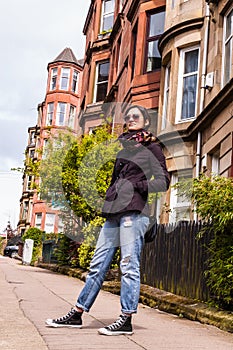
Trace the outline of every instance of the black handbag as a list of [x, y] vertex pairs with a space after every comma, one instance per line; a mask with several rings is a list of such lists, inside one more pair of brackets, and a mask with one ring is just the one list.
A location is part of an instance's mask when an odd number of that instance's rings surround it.
[[145, 234], [144, 236], [145, 242], [145, 243], [149, 243], [155, 240], [155, 238], [157, 234], [158, 225], [157, 224], [157, 219], [154, 217], [150, 217], [150, 223], [148, 229]]

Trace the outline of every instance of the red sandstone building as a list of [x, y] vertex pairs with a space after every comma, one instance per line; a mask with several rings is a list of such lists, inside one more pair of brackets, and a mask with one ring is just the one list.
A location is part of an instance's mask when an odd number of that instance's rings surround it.
[[[152, 121], [151, 128], [163, 144], [168, 166], [172, 181], [172, 185], [185, 178], [198, 176], [200, 172], [219, 174], [226, 177], [233, 176], [233, 120], [232, 116], [233, 106], [233, 7], [232, 0], [91, 0], [84, 27], [86, 38], [83, 69], [82, 88], [77, 96], [77, 106], [72, 99], [77, 95], [72, 92], [73, 69], [82, 70], [80, 65], [72, 58], [70, 64], [65, 60], [56, 60], [49, 65], [49, 76], [45, 102], [39, 108], [38, 126], [29, 129], [29, 140], [33, 140], [34, 134], [42, 140], [42, 144], [46, 138], [46, 123], [52, 123], [53, 129], [58, 127], [57, 111], [60, 111], [59, 102], [67, 102], [67, 108], [72, 105], [81, 110], [78, 116], [79, 127], [76, 123], [73, 128], [80, 128], [82, 133], [90, 132], [101, 124], [104, 116], [111, 120], [113, 129], [122, 130], [123, 123], [122, 116], [128, 104], [138, 104], [149, 109]], [[172, 222], [194, 219], [190, 204], [171, 186], [170, 191], [156, 200], [158, 222]], [[43, 203], [37, 202], [31, 209], [31, 219], [24, 220], [20, 227], [24, 229], [31, 224], [46, 230], [46, 211]], [[32, 200], [26, 186], [32, 180], [24, 177], [24, 193], [21, 200], [21, 218], [24, 212], [28, 213], [28, 204]], [[62, 77], [66, 81], [69, 66], [69, 90], [65, 91], [58, 87]], [[30, 141], [27, 150], [29, 156], [33, 149]], [[54, 224], [54, 230], [58, 230], [58, 222], [55, 217]], [[51, 90], [55, 80], [58, 84], [55, 90]], [[49, 211], [47, 217], [52, 217], [53, 212]]]
[[139, 104], [150, 109], [152, 114], [153, 128], [156, 126], [159, 101], [161, 58], [158, 49], [158, 41], [164, 30], [165, 10], [166, 1], [128, 1], [112, 0], [106, 1], [96, 0], [91, 2], [84, 28], [84, 33], [86, 37], [86, 47], [83, 77], [83, 86], [81, 96], [81, 103], [82, 113], [79, 119], [83, 132], [87, 132], [92, 128], [101, 123], [100, 115], [104, 109], [105, 116], [112, 116], [112, 123], [122, 125], [122, 113], [128, 104]]
[[[114, 128], [117, 124], [122, 129], [122, 115], [128, 104], [137, 104], [149, 108], [152, 118], [152, 129], [163, 144], [173, 185], [183, 178], [199, 176], [200, 172], [219, 174], [227, 177], [233, 175], [233, 120], [232, 116], [233, 63], [233, 5], [231, 0], [169, 0], [165, 1], [129, 0], [92, 0], [89, 9], [84, 28], [86, 39], [86, 45], [81, 98], [81, 110], [79, 121], [84, 133], [101, 124], [101, 115], [111, 118]], [[172, 185], [166, 196], [161, 196], [157, 201], [157, 214], [160, 222], [174, 222], [193, 219], [193, 213], [189, 202], [179, 195]]]
[[28, 175], [27, 170], [31, 162], [35, 164], [43, 155], [46, 150], [46, 144], [51, 135], [68, 128], [75, 134], [77, 134], [78, 128], [78, 117], [80, 106], [80, 99], [82, 75], [82, 61], [78, 61], [70, 48], [65, 48], [55, 60], [48, 64], [48, 76], [45, 100], [38, 106], [38, 117], [36, 126], [28, 129], [29, 138], [26, 150], [25, 171], [23, 177], [23, 191], [20, 203], [20, 217], [18, 225], [18, 230], [21, 235], [30, 227], [36, 227], [48, 233], [53, 232], [62, 232], [62, 222], [59, 216], [59, 211], [50, 205], [47, 205], [45, 201], [41, 200], [39, 195], [32, 185], [38, 179], [34, 179], [32, 175]]

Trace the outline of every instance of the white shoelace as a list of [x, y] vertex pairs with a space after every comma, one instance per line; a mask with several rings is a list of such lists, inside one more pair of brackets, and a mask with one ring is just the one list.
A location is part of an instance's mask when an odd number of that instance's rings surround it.
[[114, 330], [121, 327], [122, 326], [123, 326], [127, 318], [127, 316], [121, 315], [115, 322], [105, 328], [108, 328], [110, 330]]
[[63, 321], [67, 319], [71, 316], [76, 312], [74, 309], [71, 309], [67, 314], [61, 317], [54, 320], [54, 321], [59, 322]]

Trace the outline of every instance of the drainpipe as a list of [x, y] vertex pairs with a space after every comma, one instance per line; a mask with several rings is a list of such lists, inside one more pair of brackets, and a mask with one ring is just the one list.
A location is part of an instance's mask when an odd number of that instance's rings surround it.
[[[206, 11], [205, 18], [206, 26], [205, 24], [204, 43], [203, 57], [202, 66], [201, 85], [200, 104], [200, 113], [202, 112], [204, 108], [205, 92], [205, 87], [206, 89], [205, 83], [206, 79], [207, 63], [208, 53], [209, 33], [210, 13], [208, 4], [206, 4]], [[197, 137], [196, 161], [196, 177], [199, 177], [200, 172], [201, 156], [201, 133], [199, 130]]]
[[[207, 65], [208, 53], [209, 33], [210, 15], [209, 6], [210, 5], [206, 4], [205, 24], [204, 43], [203, 57], [202, 66], [201, 85], [200, 104], [200, 113], [203, 111], [204, 107], [206, 83], [206, 77]], [[201, 164], [201, 137], [202, 139], [201, 131], [198, 131], [197, 138], [196, 159], [196, 177], [198, 178], [200, 174]], [[194, 214], [194, 220], [197, 221], [198, 217], [196, 211]]]

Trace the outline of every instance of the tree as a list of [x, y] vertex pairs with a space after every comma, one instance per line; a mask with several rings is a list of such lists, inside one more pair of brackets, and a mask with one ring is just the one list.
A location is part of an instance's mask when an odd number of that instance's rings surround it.
[[81, 230], [85, 226], [100, 214], [106, 190], [109, 184], [111, 177], [116, 154], [119, 149], [119, 145], [115, 140], [115, 136], [111, 134], [107, 123], [98, 128], [90, 135], [86, 135], [76, 138], [68, 133], [59, 134], [51, 139], [46, 150], [46, 156], [40, 161], [39, 173], [41, 180], [39, 190], [41, 194], [41, 198], [59, 209], [65, 226], [63, 232], [71, 238], [76, 240], [80, 239]]
[[117, 152], [119, 151], [119, 146], [114, 135], [110, 132], [108, 123], [98, 128], [90, 135], [84, 135], [79, 138], [75, 138], [68, 133], [59, 134], [51, 139], [46, 150], [46, 156], [40, 162], [39, 172], [41, 180], [39, 190], [41, 194], [41, 198], [51, 203], [60, 210], [64, 225], [64, 234], [75, 241], [82, 241], [82, 245], [79, 249], [79, 259], [81, 267], [87, 267], [93, 254], [97, 236], [100, 226], [104, 223], [104, 219], [100, 215], [106, 191], [109, 185]]

